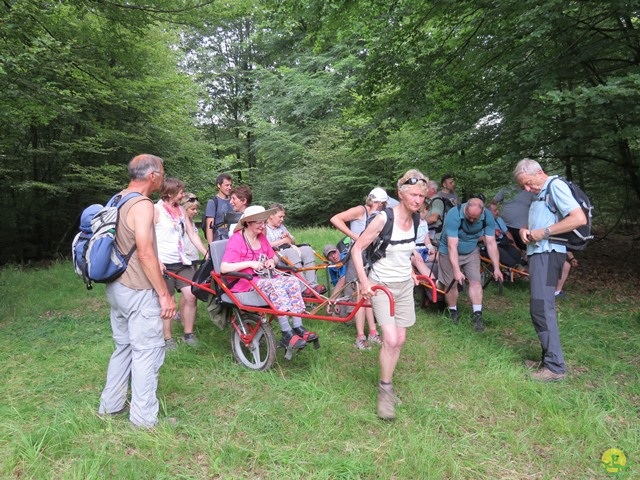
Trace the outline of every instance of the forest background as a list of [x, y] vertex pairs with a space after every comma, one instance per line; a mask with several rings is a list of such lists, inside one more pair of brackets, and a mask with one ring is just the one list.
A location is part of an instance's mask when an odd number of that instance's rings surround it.
[[543, 0], [536, 2], [476, 0], [439, 1], [419, 0], [228, 0], [66, 1], [2, 0], [0, 12], [0, 262], [29, 262], [67, 255], [83, 206], [104, 202], [127, 182], [126, 163], [136, 153], [149, 152], [165, 158], [167, 175], [180, 177], [204, 202], [215, 192], [215, 175], [225, 171], [254, 189], [254, 203], [284, 202], [291, 226], [326, 225], [330, 215], [360, 202], [372, 187], [379, 184], [392, 192], [395, 180], [408, 168], [418, 168], [435, 180], [448, 171], [455, 174], [461, 194], [482, 191], [489, 195], [512, 182], [511, 173], [517, 160], [526, 156], [540, 160], [547, 172], [563, 174], [580, 184], [594, 201], [599, 237], [613, 230], [637, 235], [640, 183], [638, 156], [640, 137], [640, 9], [626, 1]]

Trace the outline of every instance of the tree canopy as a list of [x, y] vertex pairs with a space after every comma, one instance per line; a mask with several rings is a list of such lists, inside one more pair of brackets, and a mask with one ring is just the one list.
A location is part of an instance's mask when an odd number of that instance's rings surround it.
[[393, 192], [394, 180], [408, 168], [418, 168], [436, 180], [445, 172], [454, 172], [462, 192], [483, 191], [489, 195], [511, 181], [511, 171], [519, 158], [536, 157], [550, 173], [561, 173], [578, 182], [593, 199], [599, 224], [605, 228], [636, 226], [640, 189], [637, 159], [640, 135], [640, 57], [639, 8], [621, 0], [605, 2], [545, 0], [531, 4], [514, 1], [397, 1], [361, 0], [231, 1], [219, 4], [204, 0], [174, 0], [121, 2], [76, 0], [50, 3], [37, 0], [6, 0], [0, 7], [0, 176], [3, 225], [0, 261], [20, 261], [66, 254], [83, 205], [104, 201], [126, 182], [126, 162], [138, 152], [154, 153], [166, 159], [168, 175], [181, 177], [203, 199], [213, 194], [215, 175], [224, 171], [252, 186], [256, 203], [282, 202], [288, 209], [288, 222], [299, 225], [325, 224], [331, 214], [360, 202], [372, 186], [381, 185]]

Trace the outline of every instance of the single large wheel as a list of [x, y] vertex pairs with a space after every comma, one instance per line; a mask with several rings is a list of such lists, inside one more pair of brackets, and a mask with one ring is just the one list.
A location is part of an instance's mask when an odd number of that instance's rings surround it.
[[[483, 289], [487, 287], [493, 280], [493, 272], [494, 270], [492, 264], [482, 268], [481, 273], [481, 281]], [[501, 281], [498, 285], [498, 291], [499, 295], [503, 295], [503, 284]]]
[[416, 285], [413, 290], [414, 302], [415, 306], [419, 308], [425, 308], [427, 304], [428, 300], [427, 301], [425, 289], [422, 285]]
[[493, 265], [487, 265], [482, 267], [481, 272], [481, 279], [482, 287], [485, 288], [490, 284], [493, 279]]
[[[250, 369], [260, 371], [270, 369], [276, 358], [276, 344], [275, 335], [269, 323], [263, 322], [262, 317], [256, 314], [241, 312], [237, 309], [234, 310], [231, 322], [232, 326], [231, 341], [232, 352], [237, 362]], [[253, 337], [248, 345], [242, 339], [248, 340], [253, 334]]]

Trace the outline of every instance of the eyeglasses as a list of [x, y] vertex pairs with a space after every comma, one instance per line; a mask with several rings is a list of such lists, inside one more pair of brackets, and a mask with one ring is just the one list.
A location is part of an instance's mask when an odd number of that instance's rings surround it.
[[415, 185], [419, 182], [421, 182], [425, 184], [426, 186], [426, 180], [422, 178], [417, 178], [413, 177], [406, 180], [406, 181], [401, 184], [404, 185]]
[[198, 201], [198, 198], [196, 197], [191, 197], [187, 199], [188, 202], [193, 203], [194, 203]]

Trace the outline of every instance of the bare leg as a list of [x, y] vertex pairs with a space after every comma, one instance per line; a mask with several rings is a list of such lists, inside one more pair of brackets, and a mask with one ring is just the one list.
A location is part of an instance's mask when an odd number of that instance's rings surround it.
[[569, 262], [565, 261], [563, 265], [562, 270], [561, 276], [558, 282], [556, 287], [556, 291], [560, 291], [563, 290], [563, 287], [570, 273], [571, 268], [571, 264]]
[[380, 382], [391, 383], [392, 379], [400, 354], [403, 345], [406, 339], [406, 328], [400, 327], [389, 324], [381, 326], [384, 338], [384, 341], [380, 351], [379, 359], [380, 367]]
[[355, 313], [354, 318], [354, 320], [356, 328], [356, 331], [357, 337], [364, 336], [365, 311], [364, 310], [366, 309], [361, 308]]
[[[469, 281], [469, 298], [472, 304], [478, 305], [482, 305], [483, 295], [483, 291], [481, 283], [476, 281]], [[457, 294], [457, 288], [456, 291]]]
[[181, 289], [182, 297], [180, 303], [180, 312], [185, 334], [193, 333], [197, 309], [196, 302], [196, 297], [192, 294], [190, 285]]
[[[374, 313], [372, 308], [366, 308], [365, 311], [365, 315], [369, 329], [369, 333], [374, 332], [372, 331], [377, 331], [375, 320]], [[362, 334], [364, 334], [364, 323], [363, 321], [362, 330]]]

